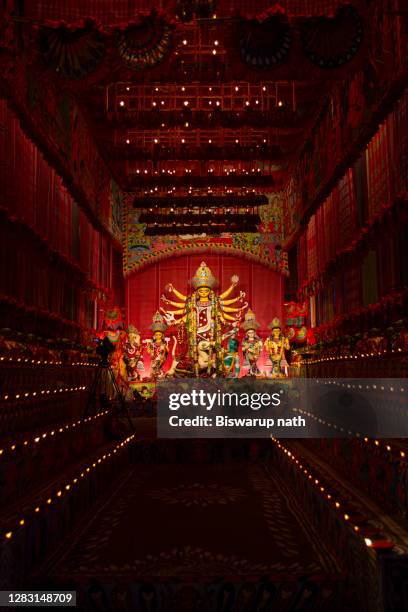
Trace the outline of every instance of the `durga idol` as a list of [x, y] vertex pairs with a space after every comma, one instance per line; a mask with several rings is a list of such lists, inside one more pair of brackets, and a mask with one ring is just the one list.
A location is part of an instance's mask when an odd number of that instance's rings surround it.
[[[196, 376], [202, 376], [218, 374], [222, 377], [224, 368], [223, 359], [224, 351], [222, 345], [223, 340], [231, 336], [235, 333], [243, 312], [247, 307], [247, 303], [241, 304], [246, 294], [241, 291], [238, 296], [229, 298], [239, 281], [239, 276], [232, 276], [230, 287], [218, 296], [214, 290], [218, 282], [204, 260], [198, 268], [192, 280], [193, 293], [189, 296], [185, 296], [171, 284], [166, 285], [166, 291], [176, 297], [178, 301], [169, 299], [163, 295], [161, 300], [177, 309], [169, 310], [161, 309], [167, 324], [178, 326], [179, 330], [178, 336], [182, 343], [185, 334], [185, 356], [179, 349], [178, 354], [175, 358], [176, 362], [182, 361], [191, 363], [191, 373]], [[183, 370], [188, 371], [189, 367]]]

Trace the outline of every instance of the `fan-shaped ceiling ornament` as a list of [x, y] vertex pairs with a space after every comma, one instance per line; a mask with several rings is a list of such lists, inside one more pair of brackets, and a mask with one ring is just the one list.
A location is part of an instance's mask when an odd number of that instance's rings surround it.
[[322, 68], [337, 68], [351, 61], [357, 53], [363, 40], [363, 20], [356, 8], [350, 5], [343, 5], [332, 18], [322, 17], [309, 19], [302, 25], [302, 41], [304, 52], [312, 63]]
[[138, 21], [127, 26], [124, 30], [118, 31], [117, 36], [117, 46], [119, 54], [127, 66], [135, 70], [142, 70], [153, 67], [163, 60], [168, 53], [171, 45], [173, 28], [164, 17], [152, 11], [151, 15], [141, 16]]
[[263, 20], [255, 19], [246, 19], [241, 22], [240, 41], [240, 50], [243, 58], [249, 67], [260, 69], [270, 69], [283, 63], [287, 58], [291, 49], [292, 39], [292, 32], [287, 17], [284, 13], [268, 14]]
[[40, 49], [48, 65], [61, 76], [72, 79], [78, 79], [92, 72], [97, 68], [105, 54], [105, 44], [102, 35], [96, 28], [94, 23], [89, 21], [82, 27], [72, 29], [63, 24], [57, 27], [42, 26], [39, 33]]

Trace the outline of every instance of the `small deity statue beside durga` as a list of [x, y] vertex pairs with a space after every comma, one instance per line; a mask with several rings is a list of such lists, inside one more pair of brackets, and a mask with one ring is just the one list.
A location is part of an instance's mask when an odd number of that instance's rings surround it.
[[[144, 370], [143, 357], [143, 344], [151, 362], [151, 372], [150, 377], [152, 381], [173, 377], [216, 377], [237, 378], [242, 374], [252, 377], [266, 377], [279, 378], [287, 376], [286, 354], [290, 347], [288, 339], [283, 335], [279, 318], [272, 319], [270, 336], [263, 342], [256, 331], [260, 326], [253, 311], [249, 309], [243, 291], [237, 291], [239, 276], [232, 276], [230, 286], [218, 295], [215, 289], [217, 282], [207, 264], [202, 261], [192, 280], [192, 292], [186, 296], [171, 284], [167, 285], [161, 298], [162, 306], [154, 315], [151, 327], [152, 337], [141, 341], [140, 334], [133, 324], [129, 326], [121, 346], [121, 359], [125, 372], [122, 378], [130, 384], [141, 382], [140, 372]], [[258, 363], [265, 348], [272, 370], [267, 373], [261, 371]], [[238, 336], [241, 328], [245, 332], [241, 342], [244, 361], [241, 369]]]

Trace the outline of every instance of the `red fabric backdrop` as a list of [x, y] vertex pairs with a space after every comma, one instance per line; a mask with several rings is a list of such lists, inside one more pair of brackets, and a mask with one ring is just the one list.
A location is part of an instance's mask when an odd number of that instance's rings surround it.
[[[261, 265], [236, 257], [211, 254], [203, 255], [189, 255], [170, 258], [131, 275], [126, 282], [126, 302], [127, 322], [135, 325], [141, 333], [143, 339], [151, 337], [150, 327], [153, 315], [160, 305], [160, 297], [164, 291], [165, 285], [170, 282], [180, 291], [185, 294], [189, 292], [189, 282], [200, 263], [204, 260], [219, 281], [219, 287], [223, 292], [230, 284], [231, 275], [237, 274], [240, 279], [237, 290], [233, 295], [238, 294], [239, 289], [245, 291], [249, 307], [253, 309], [261, 326], [258, 331], [261, 338], [265, 339], [268, 333], [267, 327], [275, 315], [282, 318], [283, 304], [283, 278], [280, 274]], [[149, 359], [145, 356], [146, 375], [150, 371]], [[260, 364], [261, 368], [266, 358], [263, 354]], [[243, 332], [238, 337], [242, 338]]]

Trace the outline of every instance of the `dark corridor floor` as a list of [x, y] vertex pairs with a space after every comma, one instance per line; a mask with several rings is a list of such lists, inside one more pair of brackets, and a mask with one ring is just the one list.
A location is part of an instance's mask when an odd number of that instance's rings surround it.
[[[134, 464], [98, 510], [50, 561], [43, 572], [57, 584], [69, 579], [84, 589], [96, 589], [102, 607], [91, 605], [89, 609], [164, 610], [259, 610], [310, 609], [283, 605], [296, 598], [303, 600], [300, 591], [308, 584], [306, 595], [325, 599], [327, 604], [342, 582], [342, 574], [335, 558], [327, 549], [305, 518], [301, 508], [278, 474], [270, 471], [262, 463], [240, 462], [215, 464]], [[279, 604], [274, 593], [274, 607], [241, 607], [235, 602], [232, 607], [220, 607], [216, 585], [226, 584], [251, 585], [251, 597], [256, 595], [255, 584], [269, 584], [268, 591], [280, 589]], [[157, 588], [168, 589], [170, 584], [194, 585], [199, 583], [207, 584], [194, 605], [163, 603], [163, 595], [158, 599]], [[149, 607], [144, 599], [133, 592], [137, 585], [154, 590], [157, 601], [154, 607]], [[117, 597], [118, 590], [123, 591], [122, 600], [133, 599], [123, 607], [112, 603], [112, 597]], [[332, 605], [319, 605], [316, 598], [314, 609], [338, 609]], [[204, 602], [211, 594], [209, 584], [213, 585], [213, 601]], [[141, 607], [133, 603], [135, 596]]]

